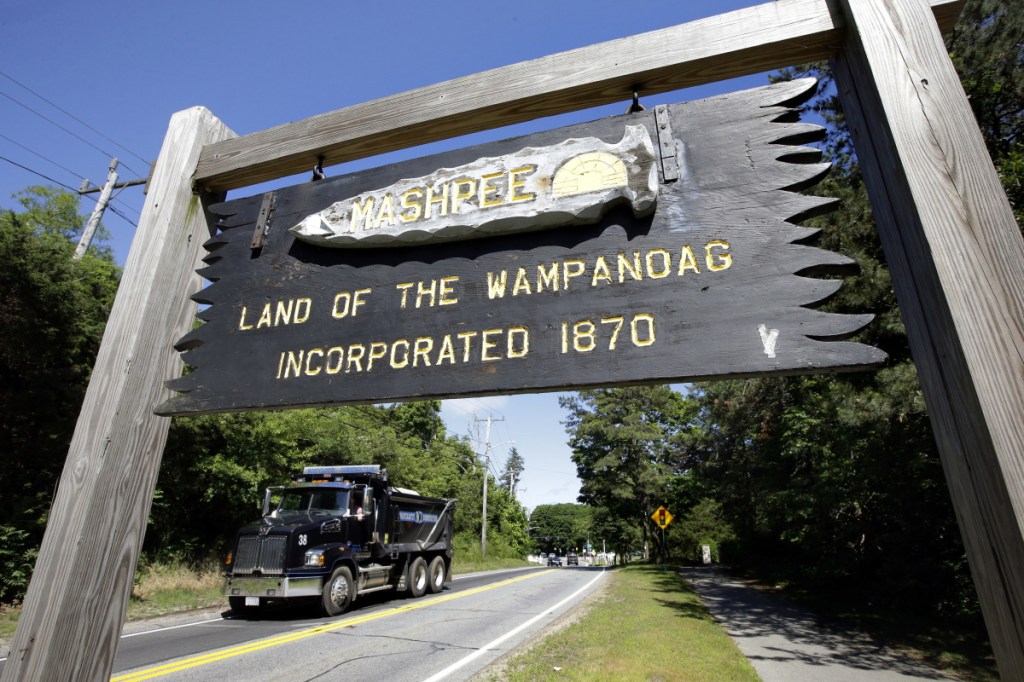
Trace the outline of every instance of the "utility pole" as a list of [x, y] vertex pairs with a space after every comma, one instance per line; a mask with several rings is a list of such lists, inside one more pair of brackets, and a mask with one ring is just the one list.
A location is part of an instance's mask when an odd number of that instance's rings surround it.
[[96, 230], [108, 204], [113, 190], [147, 183], [149, 179], [137, 179], [119, 183], [116, 169], [120, 161], [114, 156], [110, 163], [106, 182], [102, 188], [93, 186], [88, 180], [84, 180], [78, 191], [80, 195], [97, 192], [101, 192], [100, 196], [73, 255], [73, 259], [78, 260], [82, 258], [90, 246]]
[[494, 421], [504, 421], [504, 418], [498, 419], [489, 416], [485, 421], [474, 417], [474, 422], [487, 421], [487, 426], [486, 435], [484, 443], [485, 447], [484, 452], [484, 463], [482, 513], [481, 542], [481, 549], [482, 559], [486, 558], [487, 511], [487, 493], [489, 473], [489, 465], [490, 435], [491, 426]]
[[[106, 182], [102, 189], [100, 197], [92, 213], [75, 251], [73, 258], [77, 260], [82, 258], [91, 243], [96, 229], [109, 201], [111, 193], [118, 178], [116, 170], [119, 162], [116, 157], [111, 159]], [[83, 182], [82, 190], [86, 189]]]

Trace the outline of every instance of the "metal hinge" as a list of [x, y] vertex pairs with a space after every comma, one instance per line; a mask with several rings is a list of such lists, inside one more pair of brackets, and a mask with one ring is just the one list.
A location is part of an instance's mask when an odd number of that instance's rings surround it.
[[250, 244], [250, 248], [254, 250], [262, 248], [266, 236], [270, 229], [270, 217], [273, 210], [276, 195], [275, 191], [264, 194], [256, 223]]
[[657, 105], [655, 109], [655, 120], [664, 182], [673, 182], [679, 178], [679, 173], [676, 155], [676, 144], [673, 136], [670, 113], [667, 105]]

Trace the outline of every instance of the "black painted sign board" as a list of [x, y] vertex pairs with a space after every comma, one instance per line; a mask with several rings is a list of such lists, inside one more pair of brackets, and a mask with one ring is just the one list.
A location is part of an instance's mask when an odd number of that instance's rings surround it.
[[812, 94], [815, 82], [804, 80], [634, 113], [472, 147], [213, 205], [210, 210], [220, 233], [209, 241], [204, 276], [213, 283], [197, 295], [204, 323], [176, 344], [193, 371], [170, 384], [181, 394], [157, 407], [161, 415], [546, 391], [610, 385], [856, 369], [884, 362], [885, 355], [874, 347], [842, 340], [869, 323], [871, 316], [827, 313], [813, 308], [838, 290], [841, 280], [822, 278], [851, 267], [850, 259], [805, 244], [815, 233], [795, 223], [826, 210], [831, 201], [798, 193], [827, 173], [815, 150], [801, 145], [821, 134], [819, 127], [798, 122], [796, 106]]

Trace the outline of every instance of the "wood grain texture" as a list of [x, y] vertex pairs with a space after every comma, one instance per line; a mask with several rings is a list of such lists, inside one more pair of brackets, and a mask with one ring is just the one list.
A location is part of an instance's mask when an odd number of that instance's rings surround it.
[[[417, 89], [217, 143], [204, 150], [195, 177], [207, 189], [221, 192], [310, 170], [322, 158], [329, 165], [510, 124], [629, 99], [635, 88], [645, 96], [832, 57], [842, 44], [843, 22], [841, 13], [833, 11], [834, 0], [780, 0], [668, 28], [568, 51]], [[944, 27], [951, 27], [964, 0], [930, 0], [933, 11]]]
[[1024, 243], [965, 96], [924, 0], [842, 0], [854, 28], [836, 65], [837, 82], [852, 128], [946, 474], [999, 669], [1004, 680], [1024, 680], [1024, 462]]
[[[212, 305], [201, 314], [206, 323], [178, 342], [194, 371], [172, 384], [186, 393], [157, 408], [167, 414], [531, 392], [604, 385], [850, 369], [882, 363], [885, 354], [872, 347], [844, 341], [872, 316], [831, 314], [813, 308], [838, 290], [842, 281], [814, 276], [852, 265], [848, 258], [799, 243], [814, 233], [789, 221], [823, 209], [832, 202], [789, 191], [810, 184], [827, 172], [816, 151], [791, 142], [824, 132], [820, 127], [796, 122], [792, 105], [813, 93], [814, 80], [806, 79], [668, 107], [680, 179], [661, 183], [657, 206], [652, 216], [636, 217], [626, 204], [614, 207], [595, 225], [563, 225], [517, 235], [484, 237], [458, 242], [339, 250], [297, 241], [288, 228], [330, 204], [436, 170], [588, 136], [616, 143], [627, 127], [645, 126], [654, 140], [654, 111], [613, 117], [277, 190], [270, 231], [258, 254], [250, 249], [250, 236], [263, 200], [259, 195], [211, 207], [223, 232], [211, 241], [203, 275], [214, 283], [196, 297]], [[282, 370], [283, 353], [308, 352], [299, 376]], [[304, 300], [299, 323], [277, 323], [278, 310]], [[419, 343], [433, 350], [406, 363], [407, 349]], [[484, 358], [481, 343], [487, 329], [498, 344]], [[365, 291], [357, 314], [335, 315], [354, 308], [350, 295]], [[491, 294], [495, 277], [507, 277], [501, 296]], [[461, 332], [474, 333], [472, 351], [464, 351]], [[636, 278], [620, 265], [623, 256], [639, 274]], [[692, 249], [690, 267], [682, 267], [684, 248]], [[445, 337], [454, 345], [446, 359], [442, 351]], [[451, 291], [442, 297], [438, 287], [447, 278]], [[382, 355], [369, 366], [373, 343]], [[420, 282], [435, 292], [419, 298]], [[646, 344], [648, 320], [657, 336]], [[543, 285], [541, 271], [559, 274]], [[506, 353], [509, 339], [523, 345]], [[354, 363], [344, 359], [362, 351], [363, 357]]]
[[153, 405], [169, 397], [163, 381], [181, 373], [182, 364], [169, 342], [192, 327], [195, 306], [187, 298], [202, 285], [194, 270], [208, 232], [200, 200], [192, 191], [191, 177], [203, 146], [233, 134], [203, 108], [193, 108], [172, 117], [89, 384], [2, 680], [109, 680], [170, 421], [152, 414]]

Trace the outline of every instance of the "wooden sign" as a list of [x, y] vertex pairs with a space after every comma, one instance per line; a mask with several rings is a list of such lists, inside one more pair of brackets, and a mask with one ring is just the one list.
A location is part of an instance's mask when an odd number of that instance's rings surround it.
[[199, 315], [206, 322], [177, 344], [193, 371], [170, 385], [182, 394], [158, 406], [159, 415], [541, 391], [627, 383], [662, 382], [855, 368], [882, 362], [885, 354], [873, 347], [839, 340], [867, 325], [872, 316], [831, 314], [813, 308], [840, 288], [840, 280], [818, 278], [853, 265], [851, 259], [804, 244], [815, 232], [794, 222], [827, 209], [831, 201], [797, 193], [827, 173], [815, 150], [800, 145], [820, 132], [819, 127], [798, 122], [794, 106], [811, 95], [815, 82], [805, 79], [696, 102], [678, 104], [463, 149], [215, 205], [211, 209], [221, 233], [210, 241], [203, 276], [214, 282], [195, 298], [210, 306]]

